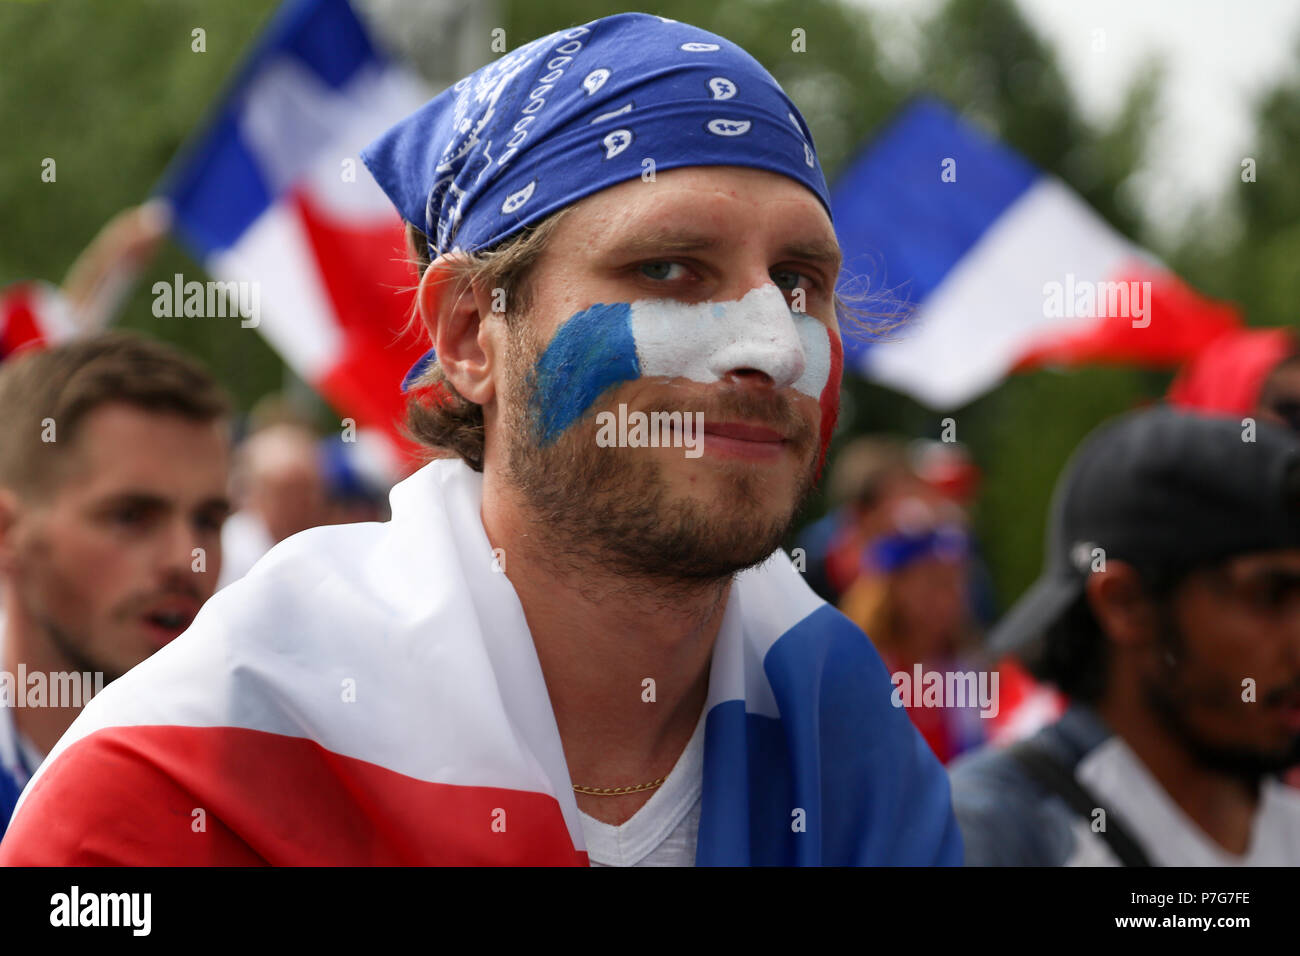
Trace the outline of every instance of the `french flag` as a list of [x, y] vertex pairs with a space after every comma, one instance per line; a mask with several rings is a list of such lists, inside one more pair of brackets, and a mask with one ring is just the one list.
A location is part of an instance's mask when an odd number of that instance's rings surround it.
[[175, 232], [217, 280], [259, 283], [260, 313], [257, 328], [286, 362], [344, 415], [397, 441], [395, 425], [402, 413], [401, 380], [423, 351], [415, 334], [402, 334], [410, 313], [413, 274], [406, 263], [402, 221], [359, 161], [360, 149], [390, 125], [425, 103], [431, 93], [411, 71], [393, 62], [375, 46], [347, 0], [289, 0], [278, 11], [234, 78], [211, 118], [168, 169], [159, 191], [171, 203]]
[[67, 302], [57, 288], [39, 280], [14, 283], [0, 291], [0, 361], [25, 348], [36, 348], [74, 338], [78, 330], [77, 323]]
[[1201, 298], [1151, 256], [1117, 232], [1064, 183], [974, 127], [941, 102], [924, 97], [902, 111], [843, 174], [832, 192], [832, 208], [848, 274], [869, 275], [914, 310], [908, 323], [879, 342], [845, 335], [845, 365], [864, 377], [895, 388], [936, 409], [955, 409], [973, 400], [1016, 370], [1099, 361], [1175, 366], [1241, 322], [1233, 308]]
[[[206, 602], [189, 631], [95, 695], [27, 785], [0, 849], [0, 865], [588, 865], [584, 830], [548, 690], [523, 607], [501, 564], [514, 556], [493, 551], [480, 517], [484, 477], [456, 459], [427, 463], [392, 489], [392, 521], [315, 527], [278, 543], [249, 573]], [[945, 772], [902, 708], [893, 705], [891, 677], [866, 635], [813, 593], [784, 552], [735, 578], [712, 655], [707, 693], [697, 865], [960, 865], [962, 849]]]

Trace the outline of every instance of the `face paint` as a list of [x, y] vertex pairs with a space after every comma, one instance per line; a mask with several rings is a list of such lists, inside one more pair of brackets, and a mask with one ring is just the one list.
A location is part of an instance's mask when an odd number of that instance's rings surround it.
[[830, 346], [826, 326], [813, 316], [791, 311], [782, 292], [772, 284], [754, 289], [737, 301], [686, 304], [671, 300], [651, 300], [634, 303], [631, 312], [632, 330], [643, 375], [682, 378], [708, 383], [720, 381], [728, 372], [745, 367], [767, 373], [777, 389], [792, 387], [817, 399], [829, 376]]
[[818, 400], [822, 410], [822, 454], [838, 407], [839, 376], [842, 360], [838, 336], [813, 316], [791, 311], [782, 292], [772, 284], [751, 291], [739, 300], [688, 304], [662, 299], [595, 305], [574, 315], [561, 326], [534, 367], [536, 386], [531, 412], [537, 439], [547, 445], [585, 413], [609, 387], [641, 377], [683, 378], [704, 383], [716, 382], [735, 369], [755, 369], [769, 375], [776, 389], [793, 388]]
[[631, 305], [627, 303], [594, 305], [568, 319], [559, 329], [534, 367], [535, 388], [530, 409], [535, 435], [541, 445], [548, 445], [586, 412], [606, 390], [622, 382], [637, 378], [641, 374], [630, 322]]
[[843, 365], [843, 353], [842, 342], [838, 332], [828, 330], [828, 339], [830, 346], [830, 361], [829, 375], [819, 397], [819, 405], [821, 410], [820, 429], [820, 449], [815, 481], [820, 481], [830, 444], [838, 417]]

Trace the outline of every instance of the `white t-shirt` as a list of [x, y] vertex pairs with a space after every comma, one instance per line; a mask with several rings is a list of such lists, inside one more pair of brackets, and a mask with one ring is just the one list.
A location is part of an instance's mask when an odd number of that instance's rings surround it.
[[[1239, 857], [1229, 853], [1208, 837], [1175, 802], [1121, 737], [1112, 737], [1083, 758], [1076, 769], [1077, 779], [1124, 821], [1127, 828], [1140, 842], [1155, 866], [1300, 866], [1300, 791], [1269, 777], [1261, 781], [1260, 796], [1249, 849]], [[1075, 853], [1066, 865], [1115, 865], [1119, 861], [1083, 821], [1079, 821]]]
[[694, 866], [702, 790], [704, 719], [703, 712], [690, 740], [665, 781], [630, 819], [617, 826], [602, 822], [579, 811], [591, 866]]

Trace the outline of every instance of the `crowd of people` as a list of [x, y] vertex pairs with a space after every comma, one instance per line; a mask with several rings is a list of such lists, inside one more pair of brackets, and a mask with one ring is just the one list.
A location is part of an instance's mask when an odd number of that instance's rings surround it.
[[[1289, 430], [1287, 377], [1297, 354], [1289, 347], [1257, 365], [1253, 381], [1225, 383], [1200, 368], [1183, 374], [1209, 396], [1200, 406], [1185, 383], [1175, 386], [1173, 403], [1108, 422], [1088, 439], [1062, 475], [1051, 514], [1048, 563], [1041, 581], [1001, 620], [968, 518], [980, 475], [961, 445], [879, 436], [852, 438], [837, 452], [827, 477], [832, 510], [798, 537], [810, 585], [868, 634], [891, 673], [997, 670], [1001, 677], [997, 712], [981, 715], [977, 701], [908, 708], [909, 716], [941, 763], [949, 764], [968, 865], [1155, 862], [1162, 865], [1288, 864], [1300, 846], [1300, 792], [1282, 782], [1300, 766], [1300, 448]], [[276, 399], [248, 415], [248, 433], [231, 454], [232, 409], [219, 384], [194, 360], [163, 344], [120, 333], [104, 333], [72, 343], [28, 351], [0, 365], [0, 401], [8, 412], [0, 437], [0, 556], [3, 669], [7, 674], [91, 672], [111, 682], [185, 631], [213, 591], [242, 576], [274, 545], [305, 529], [338, 522], [385, 520], [385, 490], [347, 461], [347, 443], [321, 437]], [[80, 699], [17, 707], [13, 684], [0, 717], [0, 817], [8, 818], [24, 785], [82, 708]], [[27, 424], [46, 418], [60, 429], [45, 442]]]
[[[1218, 343], [1179, 375], [1167, 401], [1100, 424], [1063, 469], [1053, 499], [1041, 579], [1003, 614], [969, 516], [981, 490], [975, 453], [957, 443], [871, 434], [829, 444], [839, 384], [829, 298], [812, 318], [778, 301], [803, 273], [767, 264], [763, 250], [798, 231], [808, 249], [832, 245], [820, 171], [785, 94], [745, 53], [685, 24], [625, 14], [585, 41], [631, 72], [653, 68], [654, 36], [685, 52], [714, 52], [745, 93], [734, 109], [780, 110], [782, 158], [756, 162], [730, 126], [703, 147], [665, 145], [657, 193], [607, 164], [525, 187], [569, 217], [517, 238], [506, 288], [534, 262], [544, 263], [525, 300], [546, 316], [527, 355], [434, 268], [452, 249], [446, 229], [426, 233], [432, 156], [474, 157], [458, 87], [395, 128], [366, 160], [405, 218], [421, 277], [416, 309], [439, 350], [427, 373], [442, 391], [422, 434], [441, 436], [443, 455], [397, 487], [356, 450], [274, 397], [238, 420], [222, 387], [194, 358], [139, 336], [87, 327], [68, 341], [12, 347], [0, 363], [0, 651], [5, 679], [0, 740], [0, 862], [586, 862], [615, 865], [739, 862], [1232, 865], [1300, 863], [1300, 350], [1287, 330], [1251, 330]], [[700, 334], [693, 304], [627, 323], [627, 339], [658, 322], [663, 342], [638, 341], [631, 361], [586, 304], [642, 297], [653, 275], [609, 278], [593, 264], [623, 227], [661, 236], [676, 217], [714, 223], [719, 257], [708, 321], [738, 332], [720, 344]], [[709, 413], [717, 464], [706, 472], [660, 448], [600, 454], [586, 429], [599, 396], [647, 401], [658, 379], [687, 381]], [[456, 188], [461, 251], [509, 238], [491, 178]], [[808, 476], [824, 464], [831, 511], [797, 535], [787, 561], [763, 560], [789, 532]], [[92, 696], [50, 675], [102, 677]], [[180, 814], [181, 836], [146, 820]], [[636, 366], [655, 346], [656, 376]], [[767, 300], [745, 295], [760, 275]]]
[[940, 760], [950, 766], [968, 865], [1158, 864], [1163, 865], [1294, 865], [1300, 843], [1300, 595], [1296, 572], [1300, 477], [1295, 471], [1300, 350], [1290, 330], [1256, 329], [1228, 335], [1179, 372], [1164, 403], [1105, 424], [1085, 441], [1060, 478], [1048, 524], [1048, 565], [1041, 580], [1001, 619], [966, 518], [979, 476], [963, 446], [872, 435], [845, 444], [830, 475], [831, 513], [805, 530], [798, 544], [808, 553], [810, 584], [865, 629], [894, 673], [995, 668], [1002, 679], [998, 714], [979, 716], [979, 702], [943, 700], [908, 712]]

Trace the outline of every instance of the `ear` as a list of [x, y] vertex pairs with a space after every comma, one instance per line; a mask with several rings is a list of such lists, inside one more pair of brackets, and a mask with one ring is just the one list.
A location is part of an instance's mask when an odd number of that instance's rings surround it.
[[1116, 646], [1133, 647], [1149, 642], [1156, 631], [1155, 608], [1143, 589], [1141, 580], [1135, 568], [1126, 562], [1107, 559], [1105, 570], [1091, 572], [1085, 584], [1085, 591], [1094, 615], [1106, 637]]
[[447, 258], [439, 258], [430, 265], [421, 280], [417, 293], [417, 308], [435, 349], [438, 361], [447, 379], [460, 395], [479, 405], [487, 405], [495, 396], [496, 351], [490, 323], [483, 320], [491, 315], [490, 298], [477, 289], [466, 289], [454, 275]]

